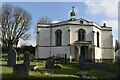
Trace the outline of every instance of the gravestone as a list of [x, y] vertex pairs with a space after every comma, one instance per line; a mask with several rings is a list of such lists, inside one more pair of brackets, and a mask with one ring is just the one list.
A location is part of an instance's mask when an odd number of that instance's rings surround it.
[[30, 54], [30, 61], [34, 61], [34, 54]]
[[25, 64], [18, 64], [14, 66], [13, 69], [12, 75], [18, 77], [28, 77], [29, 75], [29, 66]]
[[55, 73], [53, 71], [47, 72], [49, 71], [41, 70], [40, 69], [40, 73], [44, 75], [49, 75]]
[[61, 69], [61, 66], [59, 65], [55, 65], [54, 68], [57, 69]]
[[30, 70], [33, 71], [37, 70], [38, 68], [38, 66], [36, 65], [30, 65]]
[[20, 53], [16, 54], [19, 55], [17, 57], [17, 61], [20, 61]]
[[12, 66], [16, 65], [16, 59], [17, 51], [13, 48], [9, 50], [11, 51], [8, 52], [8, 58], [7, 65], [11, 67], [14, 67]]
[[46, 63], [45, 68], [51, 69], [54, 68], [55, 61], [53, 57], [50, 57], [46, 59]]
[[66, 63], [65, 60], [65, 58], [58, 58], [58, 63], [59, 63], [61, 64]]
[[25, 64], [29, 65], [30, 63], [30, 52], [28, 51], [27, 50], [24, 54], [24, 64]]
[[91, 80], [93, 79], [97, 79], [97, 77], [92, 75], [93, 74], [91, 74], [87, 72], [82, 71], [80, 72], [76, 72], [74, 75], [78, 76], [82, 78], [90, 79]]
[[80, 56], [80, 63], [84, 63], [85, 61], [85, 57], [82, 53]]
[[57, 58], [58, 63], [62, 64], [67, 62], [67, 54], [57, 54], [56, 58]]
[[81, 54], [79, 58], [80, 66], [80, 67], [82, 70], [86, 69], [85, 64], [84, 66], [85, 58], [83, 54]]

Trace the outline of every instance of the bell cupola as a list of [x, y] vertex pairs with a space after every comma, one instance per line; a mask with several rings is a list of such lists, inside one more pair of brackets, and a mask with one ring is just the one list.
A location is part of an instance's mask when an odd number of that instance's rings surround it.
[[75, 19], [76, 17], [76, 13], [74, 9], [74, 5], [72, 8], [73, 8], [71, 12], [70, 13], [70, 17], [71, 19]]

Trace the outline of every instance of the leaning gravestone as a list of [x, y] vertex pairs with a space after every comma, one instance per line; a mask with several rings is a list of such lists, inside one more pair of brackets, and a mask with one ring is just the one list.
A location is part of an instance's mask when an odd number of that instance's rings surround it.
[[29, 65], [30, 63], [30, 52], [28, 51], [27, 50], [24, 54], [24, 64], [25, 64]]
[[29, 66], [25, 64], [18, 64], [14, 66], [13, 69], [12, 75], [18, 77], [28, 77], [29, 75]]
[[15, 64], [16, 66], [16, 58], [17, 52], [13, 47], [8, 53], [8, 59], [7, 64], [8, 66], [13, 67]]
[[54, 68], [55, 61], [53, 57], [50, 57], [46, 59], [46, 63], [45, 68], [51, 69]]

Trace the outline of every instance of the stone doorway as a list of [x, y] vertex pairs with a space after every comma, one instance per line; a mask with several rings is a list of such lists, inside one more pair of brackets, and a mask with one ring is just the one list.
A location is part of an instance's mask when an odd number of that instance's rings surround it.
[[75, 60], [78, 61], [82, 62], [80, 61], [85, 62], [91, 62], [94, 56], [93, 55], [94, 50], [93, 52], [92, 42], [90, 41], [76, 41], [75, 44]]
[[79, 59], [81, 63], [82, 62], [88, 61], [88, 46], [81, 46]]
[[83, 46], [85, 45], [78, 47], [75, 46], [75, 61], [86, 62], [91, 62], [92, 58], [92, 53], [90, 48], [88, 47], [90, 46]]

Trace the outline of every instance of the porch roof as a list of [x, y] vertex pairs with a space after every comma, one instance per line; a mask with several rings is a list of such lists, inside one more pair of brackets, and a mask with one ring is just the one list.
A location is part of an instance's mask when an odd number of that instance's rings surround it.
[[92, 41], [75, 41], [74, 45], [78, 46], [79, 45], [91, 45], [92, 43]]

